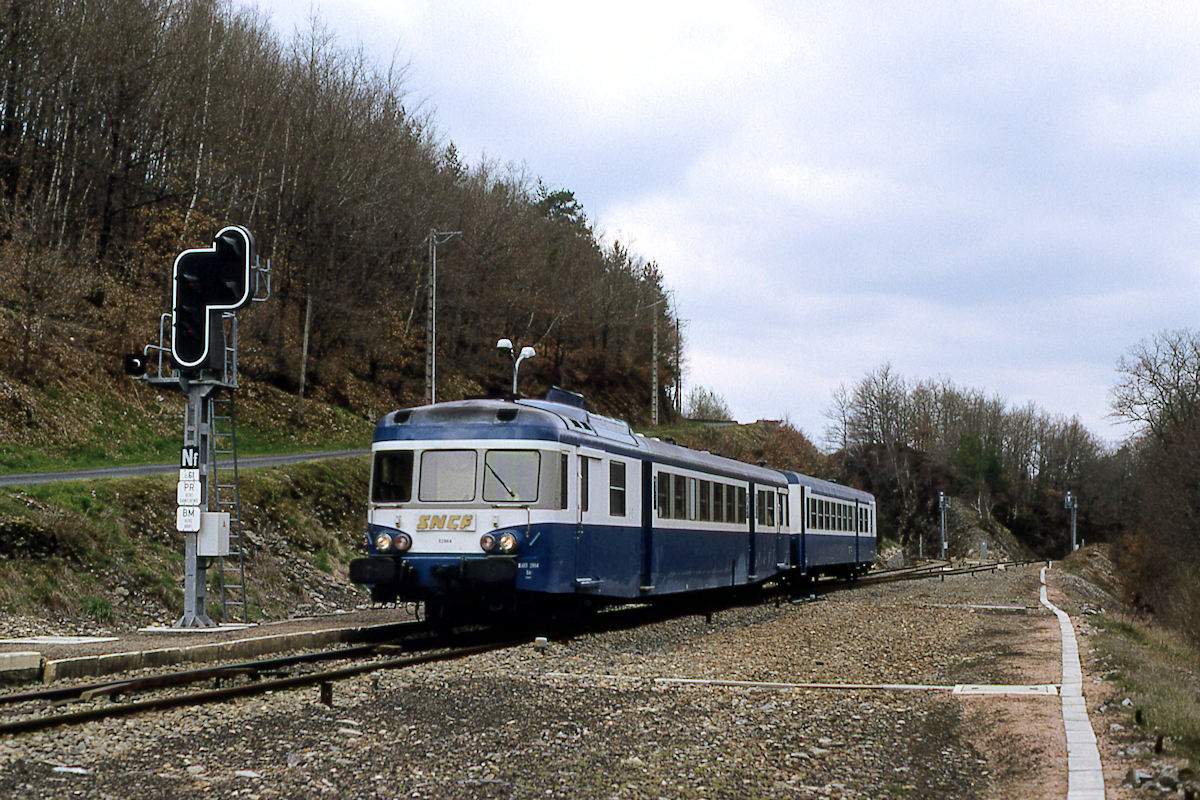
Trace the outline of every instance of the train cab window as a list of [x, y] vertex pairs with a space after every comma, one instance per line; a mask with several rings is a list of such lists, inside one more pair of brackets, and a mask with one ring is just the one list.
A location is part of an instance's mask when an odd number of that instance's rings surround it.
[[488, 450], [484, 457], [483, 499], [488, 502], [537, 502], [541, 459], [538, 450]]
[[430, 450], [422, 453], [421, 458], [419, 485], [419, 500], [429, 502], [455, 502], [472, 501], [475, 497], [475, 488], [477, 453], [473, 450]]
[[560, 453], [560, 457], [559, 461], [560, 467], [559, 472], [558, 495], [556, 506], [560, 509], [568, 509], [569, 469], [569, 456], [565, 453]]
[[378, 503], [395, 503], [410, 502], [412, 493], [413, 464], [414, 460], [412, 451], [404, 450], [393, 450], [375, 452], [372, 474], [372, 501]]
[[616, 517], [624, 517], [626, 513], [626, 466], [622, 461], [610, 461], [609, 470], [610, 476], [609, 511], [610, 515]]

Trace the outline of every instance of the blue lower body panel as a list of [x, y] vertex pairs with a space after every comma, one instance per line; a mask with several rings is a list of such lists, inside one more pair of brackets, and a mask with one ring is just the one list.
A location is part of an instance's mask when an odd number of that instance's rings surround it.
[[473, 592], [489, 595], [526, 594], [591, 596], [604, 599], [625, 600], [762, 583], [802, 564], [803, 572], [841, 571], [872, 562], [875, 555], [875, 539], [867, 537], [799, 535], [659, 528], [651, 531], [650, 575], [644, 575], [644, 531], [639, 527], [628, 527], [550, 523], [510, 529], [521, 542], [516, 553], [510, 555], [416, 554], [373, 556], [369, 561], [389, 560], [394, 569], [375, 563], [359, 568], [358, 574], [405, 599]]
[[870, 565], [874, 560], [876, 540], [872, 537], [850, 535], [825, 535], [811, 534], [805, 536], [803, 543], [805, 571], [819, 571], [823, 568], [839, 566]]

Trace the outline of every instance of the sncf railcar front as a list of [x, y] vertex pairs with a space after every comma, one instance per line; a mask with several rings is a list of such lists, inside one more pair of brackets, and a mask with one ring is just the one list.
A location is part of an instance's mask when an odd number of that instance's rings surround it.
[[371, 586], [373, 601], [426, 601], [433, 607], [449, 603], [498, 607], [512, 605], [519, 584], [528, 589], [553, 591], [558, 565], [539, 557], [546, 541], [574, 534], [572, 514], [568, 510], [568, 472], [572, 448], [561, 440], [567, 427], [562, 418], [548, 411], [511, 402], [481, 400], [447, 403], [393, 412], [379, 421], [374, 435], [368, 519], [368, 556], [350, 563], [350, 578]]

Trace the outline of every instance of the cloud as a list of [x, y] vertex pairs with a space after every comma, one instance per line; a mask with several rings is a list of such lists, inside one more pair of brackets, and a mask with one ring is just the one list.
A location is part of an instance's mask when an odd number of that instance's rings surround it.
[[[524, 163], [549, 184], [573, 189], [599, 228], [662, 267], [688, 325], [688, 381], [722, 393], [741, 418], [788, 416], [818, 437], [832, 390], [889, 360], [907, 378], [938, 377], [1081, 418], [1100, 435], [1109, 435], [1108, 393], [1118, 356], [1144, 335], [1192, 323], [1200, 273], [1200, 50], [1195, 45], [1200, 6], [1190, 2], [1017, 2], [886, 4], [859, 2], [639, 3], [577, 4], [317, 0], [317, 9], [349, 44], [358, 38], [379, 61], [409, 60], [408, 87], [466, 159]], [[309, 1], [266, 0], [284, 31], [308, 13]]]

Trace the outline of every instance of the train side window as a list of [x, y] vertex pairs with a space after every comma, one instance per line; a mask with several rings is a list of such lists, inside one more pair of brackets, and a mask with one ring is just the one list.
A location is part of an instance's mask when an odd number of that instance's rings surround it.
[[610, 507], [609, 512], [612, 517], [624, 517], [626, 513], [626, 466], [622, 461], [610, 461]]
[[760, 490], [755, 493], [755, 520], [760, 525], [765, 524], [765, 493]]
[[414, 457], [411, 450], [376, 451], [372, 473], [372, 501], [378, 503], [407, 502], [411, 501]]
[[665, 519], [670, 517], [670, 489], [669, 474], [664, 472], [660, 472], [657, 477], [657, 498], [658, 516]]
[[712, 521], [712, 516], [711, 496], [712, 490], [712, 484], [710, 481], [702, 480], [698, 484], [698, 519], [701, 521]]
[[691, 520], [697, 519], [698, 514], [697, 509], [698, 479], [689, 477], [687, 480], [687, 497], [688, 511], [687, 518]]
[[569, 458], [567, 453], [560, 453], [559, 486], [558, 508], [563, 509], [568, 509], [569, 467]]
[[738, 524], [745, 524], [747, 521], [747, 515], [748, 511], [747, 507], [748, 491], [747, 487], [739, 486], [737, 489], [737, 520]]
[[589, 459], [581, 455], [579, 459], [580, 479], [580, 505], [581, 511], [585, 512], [589, 511]]
[[807, 498], [808, 516], [808, 526], [810, 529], [814, 529], [818, 528], [816, 505], [816, 501], [812, 498]]
[[687, 500], [686, 495], [687, 483], [683, 476], [671, 475], [671, 482], [672, 504], [671, 503], [672, 518], [679, 519], [687, 519]]
[[779, 524], [784, 527], [789, 526], [789, 509], [787, 501], [787, 495], [781, 492], [777, 495], [779, 511]]
[[725, 485], [725, 523], [737, 524], [737, 496], [738, 492], [737, 487], [729, 485]]

